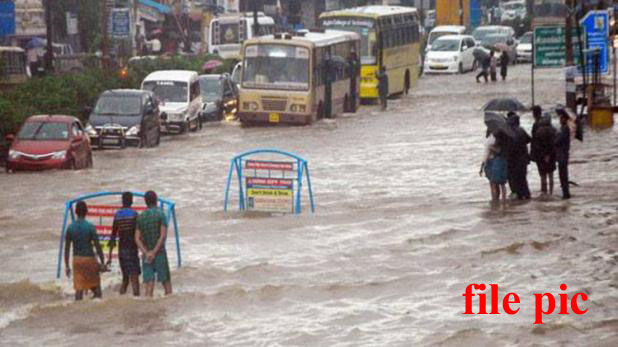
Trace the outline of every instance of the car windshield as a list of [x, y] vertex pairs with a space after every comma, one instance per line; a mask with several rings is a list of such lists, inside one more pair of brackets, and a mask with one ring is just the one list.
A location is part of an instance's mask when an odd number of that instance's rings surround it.
[[435, 41], [431, 48], [431, 52], [432, 51], [448, 52], [459, 51], [460, 42], [459, 40], [445, 39], [441, 39]]
[[472, 35], [476, 42], [483, 42], [486, 36], [499, 33], [501, 31], [498, 29], [478, 28], [473, 32], [473, 34]]
[[357, 33], [361, 38], [361, 49], [360, 47], [361, 64], [366, 65], [376, 64], [377, 46], [376, 35], [373, 22], [374, 21], [363, 19], [329, 18], [323, 20], [323, 27], [334, 30], [351, 31]]
[[524, 34], [520, 39], [520, 43], [525, 44], [531, 44], [532, 42], [532, 34], [530, 33], [526, 33], [528, 34]]
[[508, 3], [503, 5], [504, 9], [509, 10], [519, 10], [524, 8], [524, 5], [521, 3]]
[[494, 45], [500, 43], [506, 43], [508, 36], [503, 34], [494, 34], [490, 35], [487, 35], [482, 42], [484, 46], [485, 45]]
[[163, 103], [169, 102], [184, 103], [188, 102], [188, 90], [186, 82], [166, 81], [148, 81], [143, 83], [143, 89], [151, 91], [154, 93], [158, 100], [165, 102]]
[[113, 115], [139, 115], [141, 112], [141, 100], [139, 96], [115, 95], [105, 95], [99, 98], [94, 110], [94, 113], [98, 114]]
[[444, 31], [432, 31], [429, 36], [428, 40], [428, 44], [433, 46], [433, 42], [437, 39], [443, 36], [447, 35], [451, 35], [455, 34], [454, 32]]
[[262, 45], [251, 45], [246, 47], [242, 78], [242, 86], [248, 88], [265, 88], [295, 90], [307, 90], [309, 87], [309, 52], [308, 48], [287, 45], [271, 44], [266, 44]]
[[211, 101], [215, 100], [220, 97], [221, 93], [221, 81], [218, 76], [214, 78], [201, 78], [199, 79], [201, 95], [203, 99], [207, 101]]
[[18, 138], [24, 140], [68, 140], [69, 130], [67, 123], [59, 122], [42, 122], [32, 121], [30, 122], [26, 122], [18, 134]]

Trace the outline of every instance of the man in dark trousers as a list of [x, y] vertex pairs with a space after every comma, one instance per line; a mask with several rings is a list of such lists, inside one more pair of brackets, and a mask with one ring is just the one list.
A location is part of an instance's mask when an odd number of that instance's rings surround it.
[[384, 65], [379, 68], [379, 72], [377, 76], [378, 82], [378, 89], [382, 111], [386, 110], [387, 106], [387, 102], [389, 86], [388, 76], [387, 76]]
[[141, 272], [137, 246], [135, 239], [137, 212], [131, 208], [133, 201], [133, 196], [131, 192], [124, 192], [122, 195], [122, 203], [123, 207], [117, 211], [114, 217], [107, 264], [111, 264], [112, 258], [112, 252], [116, 244], [116, 238], [119, 237], [119, 248], [118, 255], [122, 276], [122, 284], [120, 290], [121, 295], [126, 293], [130, 280], [134, 296], [140, 296], [139, 276]]
[[543, 195], [549, 192], [552, 196], [554, 183], [553, 178], [553, 173], [556, 168], [555, 149], [554, 145], [556, 133], [555, 129], [551, 124], [551, 119], [548, 117], [542, 117], [542, 108], [536, 104], [533, 108], [534, 123], [532, 127], [531, 135], [532, 135], [530, 156], [532, 161], [536, 162], [537, 167], [541, 180], [541, 191]]
[[527, 167], [530, 161], [529, 153], [527, 146], [531, 139], [524, 129], [520, 126], [519, 117], [515, 112], [509, 112], [507, 120], [516, 136], [511, 140], [507, 147], [507, 172], [509, 184], [511, 191], [517, 195], [518, 199], [530, 199], [531, 195], [529, 189], [527, 178]]
[[488, 55], [484, 57], [479, 61], [481, 67], [481, 71], [480, 72], [476, 77], [477, 84], [478, 83], [480, 83], [479, 77], [483, 77], [486, 84], [488, 81], [488, 74], [491, 62], [491, 57]]
[[569, 190], [568, 164], [569, 160], [570, 142], [570, 130], [568, 126], [568, 121], [569, 117], [567, 113], [564, 109], [558, 109], [557, 112], [560, 117], [560, 121], [561, 127], [556, 139], [555, 145], [556, 149], [556, 160], [558, 164], [559, 177], [562, 190], [562, 199], [569, 199], [571, 196]]

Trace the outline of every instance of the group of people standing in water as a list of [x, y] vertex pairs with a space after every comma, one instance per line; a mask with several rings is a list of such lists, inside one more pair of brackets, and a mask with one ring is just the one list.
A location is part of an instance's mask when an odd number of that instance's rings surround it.
[[[519, 117], [515, 112], [509, 112], [507, 116], [507, 122], [509, 129], [509, 135], [502, 131], [487, 132], [485, 151], [479, 175], [485, 174], [489, 181], [493, 201], [506, 201], [507, 190], [505, 185], [508, 183], [512, 196], [521, 200], [531, 199], [531, 195], [527, 179], [527, 167], [531, 161], [535, 161], [541, 181], [541, 195], [552, 195], [554, 186], [553, 173], [558, 168], [563, 200], [571, 197], [569, 189], [568, 168], [571, 132], [568, 124], [569, 116], [565, 109], [559, 107], [556, 111], [560, 118], [560, 129], [558, 130], [552, 126], [550, 115], [543, 116], [541, 106], [533, 106], [534, 123], [531, 131], [532, 137], [520, 126]], [[530, 151], [527, 149], [530, 143]]]

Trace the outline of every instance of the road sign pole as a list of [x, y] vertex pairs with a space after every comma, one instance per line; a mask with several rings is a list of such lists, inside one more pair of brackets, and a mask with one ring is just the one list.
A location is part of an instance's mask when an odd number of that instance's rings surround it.
[[[567, 70], [574, 65], [573, 60], [573, 56], [572, 33], [573, 0], [568, 1], [569, 14], [565, 18], [565, 56]], [[576, 88], [573, 88], [575, 82], [573, 74], [568, 73], [570, 74], [566, 74], [566, 106], [574, 112], [576, 112]]]

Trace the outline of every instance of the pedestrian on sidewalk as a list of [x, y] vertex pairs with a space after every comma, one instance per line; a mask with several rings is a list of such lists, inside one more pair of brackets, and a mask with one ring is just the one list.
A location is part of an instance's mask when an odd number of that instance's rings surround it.
[[569, 181], [568, 168], [570, 145], [570, 129], [568, 125], [569, 116], [564, 109], [561, 108], [556, 110], [560, 118], [561, 127], [555, 141], [556, 159], [558, 166], [559, 176], [562, 192], [562, 199], [568, 199], [571, 197], [569, 190]]
[[[87, 204], [83, 201], [78, 201], [75, 209], [78, 219], [67, 228], [65, 239], [65, 260], [66, 276], [71, 278], [71, 268], [69, 264], [71, 244], [73, 247], [73, 283], [75, 291], [75, 301], [83, 300], [83, 291], [92, 290], [95, 298], [101, 298], [102, 294], [101, 289], [99, 273], [104, 270], [104, 257], [94, 225], [85, 219], [88, 211]], [[95, 257], [93, 246], [95, 247], [100, 260], [100, 264]]]
[[507, 50], [503, 50], [501, 55], [500, 58], [500, 74], [502, 78], [503, 82], [506, 79], [508, 71], [509, 57], [506, 51]]
[[385, 66], [381, 66], [378, 73], [377, 77], [378, 81], [378, 89], [381, 106], [382, 111], [386, 110], [387, 106], [387, 102], [389, 87], [388, 75], [386, 74], [386, 70]]
[[125, 294], [130, 281], [134, 297], [140, 295], [139, 275], [141, 274], [137, 245], [135, 241], [136, 226], [136, 222], [138, 215], [136, 211], [131, 208], [133, 201], [133, 194], [125, 191], [122, 195], [122, 208], [117, 211], [114, 217], [107, 264], [109, 266], [112, 262], [112, 253], [116, 243], [116, 238], [119, 237], [119, 243], [118, 258], [122, 274], [122, 282], [120, 290], [121, 295]]

